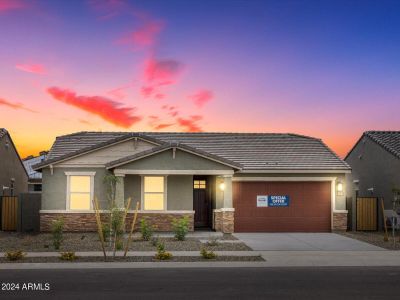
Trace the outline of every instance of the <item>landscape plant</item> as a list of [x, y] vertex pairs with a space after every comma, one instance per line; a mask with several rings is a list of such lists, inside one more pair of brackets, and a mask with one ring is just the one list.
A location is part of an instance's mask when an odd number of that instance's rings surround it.
[[161, 260], [168, 260], [172, 258], [172, 254], [171, 253], [166, 251], [165, 248], [165, 244], [161, 242], [159, 242], [157, 246], [157, 252], [155, 256], [156, 259]]
[[200, 252], [201, 256], [205, 259], [215, 259], [217, 256], [214, 252], [210, 250], [209, 252], [206, 248], [202, 248]]
[[69, 261], [73, 261], [77, 259], [79, 257], [77, 256], [76, 256], [75, 252], [62, 252], [61, 251], [59, 259], [60, 258], [62, 260]]
[[52, 231], [52, 239], [53, 245], [56, 250], [59, 250], [63, 241], [63, 234], [64, 222], [63, 218], [58, 218], [58, 219], [53, 221], [52, 224], [51, 233]]
[[217, 246], [219, 244], [218, 239], [217, 237], [210, 236], [207, 242], [207, 245], [210, 246]]
[[178, 219], [173, 219], [172, 222], [172, 227], [174, 234], [175, 238], [180, 241], [186, 240], [185, 239], [185, 238], [189, 230], [189, 219], [186, 215], [185, 217]]
[[153, 234], [153, 229], [151, 225], [149, 225], [146, 219], [141, 219], [140, 224], [140, 230], [142, 238], [144, 241], [148, 241], [152, 238]]
[[5, 255], [6, 258], [10, 261], [15, 261], [23, 259], [26, 255], [27, 254], [20, 250], [16, 250], [12, 251], [7, 251]]

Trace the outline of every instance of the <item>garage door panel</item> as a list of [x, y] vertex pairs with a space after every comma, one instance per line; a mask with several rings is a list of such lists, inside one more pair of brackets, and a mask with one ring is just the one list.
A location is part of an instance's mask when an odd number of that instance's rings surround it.
[[[326, 232], [331, 230], [331, 186], [330, 182], [235, 182], [233, 186], [233, 201], [235, 209], [235, 232]], [[288, 195], [290, 199], [288, 207], [257, 207], [256, 202], [257, 195]]]

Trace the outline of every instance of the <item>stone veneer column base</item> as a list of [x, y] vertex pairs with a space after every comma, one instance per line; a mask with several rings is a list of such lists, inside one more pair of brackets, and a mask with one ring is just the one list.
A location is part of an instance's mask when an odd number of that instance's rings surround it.
[[217, 231], [224, 233], [233, 233], [234, 231], [234, 208], [222, 208], [220, 209], [215, 209], [213, 213], [214, 213], [214, 217], [213, 228]]
[[[64, 231], [69, 232], [92, 232], [97, 231], [97, 225], [94, 212], [70, 212], [66, 213], [60, 212], [40, 212], [40, 231], [45, 232], [51, 231], [52, 222], [61, 217], [64, 219]], [[159, 213], [157, 212], [139, 212], [138, 215], [135, 228], [138, 230], [141, 219], [146, 219], [149, 225], [153, 226], [155, 231], [172, 231], [172, 220], [176, 218], [181, 218], [185, 216], [189, 217], [189, 230], [194, 231], [194, 212], [186, 211], [181, 213], [177, 211], [170, 212], [172, 213], [164, 212]], [[126, 230], [131, 229], [130, 228], [134, 213], [129, 211], [126, 220]], [[102, 212], [101, 215], [102, 222], [106, 223], [110, 214]]]
[[343, 231], [347, 230], [347, 218], [348, 212], [346, 211], [342, 211], [344, 212], [333, 212], [333, 228], [331, 229], [336, 230]]

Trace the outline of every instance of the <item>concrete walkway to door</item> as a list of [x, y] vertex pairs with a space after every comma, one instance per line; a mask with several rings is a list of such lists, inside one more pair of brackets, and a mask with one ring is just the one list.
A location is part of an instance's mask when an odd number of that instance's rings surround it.
[[235, 233], [234, 236], [241, 240], [251, 248], [258, 251], [375, 251], [380, 250], [385, 251], [385, 249], [360, 241], [337, 234], [333, 233]]

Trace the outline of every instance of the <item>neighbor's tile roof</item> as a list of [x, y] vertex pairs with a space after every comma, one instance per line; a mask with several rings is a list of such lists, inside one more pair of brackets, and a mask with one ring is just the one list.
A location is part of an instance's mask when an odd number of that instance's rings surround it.
[[47, 155], [45, 154], [43, 155], [41, 155], [34, 157], [25, 158], [23, 161], [24, 166], [27, 171], [30, 180], [31, 179], [41, 179], [42, 177], [42, 173], [33, 170], [32, 166], [38, 164], [42, 162], [46, 159]]
[[153, 139], [161, 144], [168, 143], [180, 143], [221, 158], [240, 164], [244, 170], [286, 170], [290, 169], [305, 170], [346, 170], [350, 169], [349, 165], [342, 160], [319, 139], [295, 134], [263, 133], [196, 133], [152, 132], [133, 133], [121, 132], [80, 132], [74, 134], [58, 137], [49, 153], [48, 160], [54, 162], [60, 159], [95, 148], [99, 145], [110, 143], [117, 139], [123, 139], [130, 135]]
[[0, 138], [1, 138], [7, 134], [7, 130], [4, 128], [0, 128]]
[[372, 139], [372, 140], [397, 157], [400, 158], [400, 131], [368, 131], [364, 133], [364, 135]]

